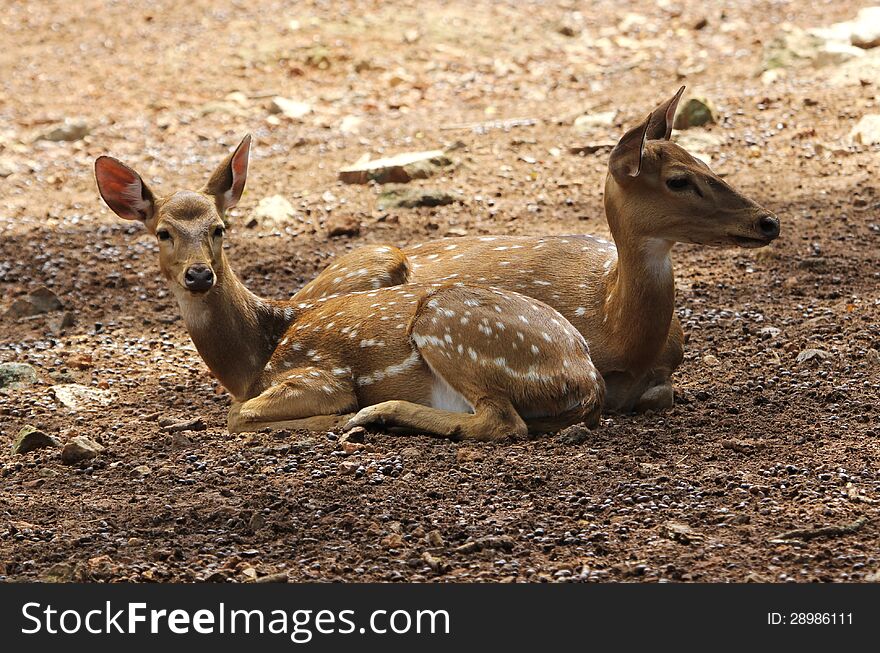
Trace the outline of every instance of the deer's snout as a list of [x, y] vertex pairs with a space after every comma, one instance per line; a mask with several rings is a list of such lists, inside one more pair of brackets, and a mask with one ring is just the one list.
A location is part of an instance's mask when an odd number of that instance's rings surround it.
[[780, 233], [780, 221], [775, 215], [769, 214], [765, 214], [758, 219], [757, 224], [757, 228], [760, 234], [768, 240], [772, 240], [778, 237]]
[[211, 289], [214, 284], [215, 277], [212, 269], [206, 265], [202, 264], [194, 264], [187, 268], [184, 277], [185, 287], [192, 292], [205, 292]]

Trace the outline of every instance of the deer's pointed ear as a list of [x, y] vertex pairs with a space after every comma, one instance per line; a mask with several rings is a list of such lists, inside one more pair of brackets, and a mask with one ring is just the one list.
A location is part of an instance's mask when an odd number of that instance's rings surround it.
[[95, 176], [99, 192], [101, 196], [110, 209], [123, 219], [146, 222], [154, 216], [155, 210], [155, 199], [153, 194], [137, 172], [114, 158], [107, 156], [100, 156], [95, 163]]
[[609, 170], [614, 178], [621, 181], [638, 176], [641, 170], [643, 156], [651, 119], [650, 114], [643, 122], [626, 132], [612, 151], [609, 160]]
[[670, 140], [676, 111], [680, 99], [686, 87], [682, 86], [673, 97], [657, 106], [652, 112], [647, 135], [648, 140]]
[[214, 197], [219, 211], [223, 215], [226, 210], [235, 206], [242, 196], [246, 182], [251, 142], [251, 135], [247, 134], [237, 147], [214, 171], [203, 190]]

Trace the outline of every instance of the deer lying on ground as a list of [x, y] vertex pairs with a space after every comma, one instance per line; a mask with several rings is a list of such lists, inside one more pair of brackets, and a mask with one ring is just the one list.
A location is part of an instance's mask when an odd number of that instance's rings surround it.
[[578, 422], [597, 424], [605, 385], [591, 362], [583, 335], [552, 308], [518, 293], [448, 282], [417, 284], [338, 295], [327, 294], [313, 301], [279, 301], [263, 299], [248, 291], [229, 266], [223, 247], [225, 212], [239, 201], [245, 185], [251, 140], [248, 135], [216, 170], [201, 191], [178, 191], [167, 197], [157, 197], [135, 171], [109, 156], [96, 159], [96, 181], [103, 200], [121, 218], [140, 221], [158, 238], [160, 269], [179, 304], [187, 330], [206, 365], [235, 398], [227, 420], [230, 432], [253, 431], [268, 427], [319, 430], [381, 423], [436, 435], [487, 440], [534, 431], [554, 431]]
[[727, 185], [704, 164], [670, 140], [672, 123], [684, 86], [671, 99], [658, 106], [643, 122], [626, 132], [610, 154], [604, 194], [605, 214], [615, 243], [591, 236], [512, 237], [504, 236], [446, 238], [401, 249], [385, 246], [360, 248], [341, 257], [296, 295], [297, 300], [306, 301], [337, 292], [413, 283], [458, 281], [524, 293], [553, 306], [589, 340], [592, 359], [606, 381], [605, 410], [622, 412], [664, 409], [674, 404], [670, 376], [683, 360], [683, 331], [674, 313], [674, 279], [669, 251], [676, 242], [716, 246], [762, 247], [779, 237], [779, 218]]

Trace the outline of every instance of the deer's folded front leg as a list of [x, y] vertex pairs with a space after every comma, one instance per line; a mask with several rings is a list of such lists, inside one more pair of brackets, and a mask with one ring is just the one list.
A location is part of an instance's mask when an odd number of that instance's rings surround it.
[[334, 428], [346, 422], [357, 407], [357, 400], [350, 382], [326, 370], [314, 367], [303, 367], [279, 374], [275, 382], [260, 394], [244, 402], [236, 402], [230, 410], [228, 418], [228, 430], [233, 433], [260, 430], [264, 428], [277, 428], [322, 430]]

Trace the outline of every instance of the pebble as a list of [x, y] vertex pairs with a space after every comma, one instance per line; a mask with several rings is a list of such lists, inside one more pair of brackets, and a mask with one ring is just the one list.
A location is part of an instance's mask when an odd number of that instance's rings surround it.
[[96, 442], [85, 436], [76, 436], [69, 441], [63, 446], [61, 454], [61, 459], [63, 463], [68, 465], [92, 459], [96, 457], [106, 449], [103, 446]]
[[12, 454], [24, 454], [40, 448], [51, 447], [60, 447], [62, 443], [58, 439], [43, 432], [30, 425], [25, 425], [20, 431], [12, 446]]
[[674, 120], [674, 129], [686, 129], [691, 127], [700, 126], [717, 122], [717, 112], [712, 102], [707, 97], [691, 97], [679, 107]]
[[60, 403], [72, 410], [77, 410], [85, 406], [92, 405], [106, 406], [112, 404], [115, 399], [115, 395], [107, 390], [103, 390], [98, 388], [93, 388], [73, 383], [65, 384], [54, 385], [49, 388], [54, 394]]
[[77, 118], [73, 119], [68, 118], [63, 121], [52, 126], [45, 131], [38, 134], [34, 139], [36, 141], [43, 140], [55, 142], [67, 142], [80, 140], [90, 133], [90, 128], [88, 124], [85, 120]]
[[332, 238], [345, 237], [351, 237], [359, 235], [361, 230], [360, 223], [354, 218], [350, 216], [333, 216], [326, 221], [325, 225], [328, 237]]
[[869, 114], [862, 117], [849, 133], [849, 137], [852, 142], [856, 144], [867, 145], [874, 145], [880, 143], [880, 114]]
[[260, 200], [253, 214], [252, 220], [247, 223], [247, 226], [251, 228], [257, 226], [268, 228], [277, 226], [290, 220], [295, 216], [295, 210], [292, 204], [284, 197], [280, 195], [273, 195]]
[[811, 348], [801, 351], [796, 358], [797, 363], [802, 364], [814, 360], [822, 361], [831, 358], [831, 353], [824, 350]]
[[378, 196], [377, 208], [382, 211], [394, 208], [434, 207], [452, 204], [456, 198], [450, 193], [442, 190], [423, 188], [412, 188], [403, 186], [386, 189]]
[[354, 164], [339, 171], [339, 179], [348, 184], [365, 184], [372, 180], [378, 183], [407, 183], [414, 179], [426, 178], [452, 164], [443, 149], [417, 152], [404, 153], [394, 156], [372, 160], [368, 157], [364, 157]]
[[36, 369], [32, 366], [26, 363], [7, 362], [9, 363], [0, 363], [0, 388], [16, 388], [36, 383], [38, 378]]
[[279, 96], [275, 96], [271, 101], [269, 109], [270, 113], [275, 114], [280, 114], [286, 117], [297, 121], [312, 112], [312, 107], [307, 103]]
[[5, 313], [5, 317], [15, 319], [43, 314], [63, 308], [63, 304], [54, 292], [44, 286], [33, 291], [24, 297], [17, 298]]

